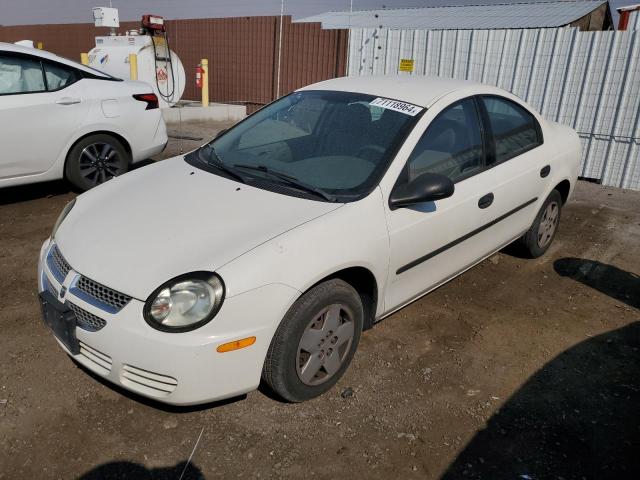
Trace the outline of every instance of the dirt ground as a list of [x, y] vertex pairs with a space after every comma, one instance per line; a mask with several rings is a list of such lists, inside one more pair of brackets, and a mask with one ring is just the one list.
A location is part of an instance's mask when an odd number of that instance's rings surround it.
[[[36, 259], [42, 241], [48, 236], [62, 206], [74, 196], [65, 183], [59, 182], [0, 190], [0, 479], [117, 478], [153, 479], [248, 478], [341, 478], [623, 479], [640, 478], [640, 277], [640, 193], [579, 182], [576, 194], [564, 210], [559, 234], [547, 255], [537, 260], [523, 260], [507, 249], [365, 332], [351, 368], [332, 391], [313, 401], [295, 405], [281, 403], [257, 391], [237, 400], [194, 408], [167, 408], [111, 387], [76, 366], [57, 345], [40, 318], [36, 287]], [[182, 134], [207, 139], [221, 126], [186, 126]], [[165, 155], [179, 153], [180, 141], [173, 139]], [[202, 141], [185, 140], [181, 150], [188, 151]]]

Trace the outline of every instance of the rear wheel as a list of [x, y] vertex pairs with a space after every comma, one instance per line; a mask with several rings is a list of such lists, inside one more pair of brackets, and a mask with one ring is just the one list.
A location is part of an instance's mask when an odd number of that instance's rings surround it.
[[84, 191], [94, 187], [128, 171], [130, 162], [130, 156], [122, 143], [113, 136], [105, 134], [95, 134], [82, 139], [70, 150], [65, 167], [65, 177], [77, 188]]
[[272, 390], [283, 399], [292, 402], [299, 402], [313, 398], [326, 392], [335, 384], [347, 369], [357, 348], [363, 324], [363, 307], [358, 293], [347, 283], [338, 279], [332, 279], [318, 285], [307, 292], [294, 304], [284, 318], [275, 334], [268, 351], [263, 370], [263, 379]]
[[556, 234], [560, 220], [562, 203], [562, 196], [557, 190], [553, 190], [547, 198], [539, 211], [533, 224], [522, 240], [527, 253], [533, 258], [539, 257], [545, 253], [550, 246]]

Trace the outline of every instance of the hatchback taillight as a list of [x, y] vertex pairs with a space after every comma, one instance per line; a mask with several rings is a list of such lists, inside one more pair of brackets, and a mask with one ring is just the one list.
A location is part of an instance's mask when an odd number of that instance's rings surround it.
[[145, 109], [147, 110], [151, 109], [155, 109], [159, 107], [158, 98], [154, 93], [146, 93], [144, 94], [133, 94], [133, 98], [139, 101], [145, 102], [147, 104]]

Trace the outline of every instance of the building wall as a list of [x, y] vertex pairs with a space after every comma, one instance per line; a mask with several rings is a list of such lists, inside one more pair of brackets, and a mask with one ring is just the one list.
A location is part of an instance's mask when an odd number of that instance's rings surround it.
[[570, 26], [578, 28], [582, 31], [605, 31], [614, 29], [610, 8], [607, 1], [607, 3], [603, 4], [588, 14], [571, 23]]
[[[184, 99], [199, 99], [200, 95], [195, 86], [195, 68], [202, 58], [208, 58], [210, 67], [209, 88], [211, 101], [215, 102], [247, 104], [249, 113], [276, 98], [277, 86], [277, 59], [280, 18], [276, 16], [209, 19], [171, 20], [166, 22], [171, 48], [179, 55], [187, 73], [187, 81]], [[345, 67], [348, 31], [344, 30], [322, 30], [319, 24], [293, 24], [290, 17], [284, 17], [280, 82], [280, 96], [304, 85], [346, 74]], [[43, 42], [44, 49], [78, 61], [82, 52], [87, 52], [95, 45], [94, 36], [107, 35], [108, 29], [95, 27], [91, 24], [58, 24], [50, 25], [0, 26], [0, 41], [11, 42], [26, 39]], [[140, 27], [138, 22], [122, 22], [119, 32]]]
[[597, 180], [609, 185], [640, 190], [640, 31], [581, 32], [574, 28], [493, 30], [451, 30], [447, 31], [356, 29], [351, 30], [349, 58], [349, 75], [397, 74], [400, 59], [414, 59], [414, 74], [467, 79], [496, 85], [523, 98], [550, 120], [571, 126], [580, 134], [583, 147], [581, 176]]
[[640, 5], [634, 9], [630, 10], [625, 10], [619, 11], [620, 15], [618, 29], [621, 30], [636, 30], [640, 29]]

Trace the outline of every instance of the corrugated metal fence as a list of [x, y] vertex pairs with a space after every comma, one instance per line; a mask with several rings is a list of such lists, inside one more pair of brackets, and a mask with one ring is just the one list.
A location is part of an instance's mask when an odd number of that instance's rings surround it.
[[[187, 83], [184, 98], [199, 99], [199, 93], [195, 88], [194, 70], [201, 58], [208, 58], [210, 67], [210, 99], [215, 102], [246, 104], [250, 112], [273, 100], [276, 94], [277, 68], [277, 58], [280, 18], [276, 16], [261, 17], [215, 18], [200, 19], [170, 20], [166, 22], [171, 47], [179, 55], [187, 73]], [[304, 85], [345, 74], [345, 65], [347, 54], [347, 30], [322, 30], [319, 24], [300, 24], [291, 22], [291, 17], [285, 16], [283, 23], [280, 94], [285, 94]], [[94, 36], [109, 34], [108, 30], [95, 28], [92, 24], [0, 26], [0, 41], [11, 42], [26, 39], [43, 42], [45, 49], [78, 61], [82, 52], [87, 52], [95, 45]], [[122, 22], [119, 31], [139, 28], [139, 22]]]
[[451, 30], [445, 31], [366, 29], [351, 29], [349, 56], [349, 75], [397, 74], [400, 59], [414, 59], [414, 74], [420, 74], [473, 80], [496, 85], [522, 97], [549, 119], [569, 125], [579, 132], [583, 143], [583, 159], [581, 176], [598, 180], [607, 185], [636, 189], [640, 188], [640, 31], [606, 32], [582, 32], [572, 28], [552, 29], [484, 30]]

